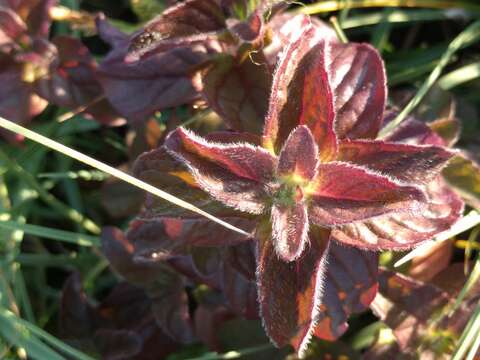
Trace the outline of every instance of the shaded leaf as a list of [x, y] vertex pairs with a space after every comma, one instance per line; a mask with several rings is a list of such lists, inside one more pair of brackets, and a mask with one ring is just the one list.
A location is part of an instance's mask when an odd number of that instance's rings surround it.
[[21, 17], [27, 26], [30, 35], [44, 37], [48, 37], [51, 20], [49, 14], [50, 9], [57, 3], [57, 0], [0, 0], [0, 6], [8, 8], [12, 10]]
[[118, 112], [132, 120], [141, 120], [162, 109], [189, 103], [198, 97], [198, 93], [193, 87], [191, 78], [196, 68], [207, 59], [209, 50], [203, 45], [188, 47], [178, 47], [162, 53], [157, 54], [134, 63], [127, 63], [124, 59], [127, 53], [130, 41], [129, 37], [117, 31], [100, 15], [97, 20], [97, 26], [100, 36], [113, 47], [109, 54], [102, 60], [98, 72], [98, 77], [108, 99]]
[[378, 252], [364, 251], [335, 242], [331, 240], [327, 256], [328, 265], [325, 269], [325, 276], [323, 282], [323, 291], [319, 305], [320, 311], [315, 319], [316, 323], [314, 335], [325, 340], [333, 341], [342, 335], [348, 329], [347, 320], [352, 313], [364, 312], [373, 300], [377, 292]]
[[229, 127], [238, 131], [249, 131], [255, 133], [260, 133], [263, 125], [263, 121], [267, 111], [271, 80], [271, 70], [261, 52], [255, 52], [245, 59], [239, 60], [229, 55], [218, 56], [204, 72], [201, 77], [201, 89], [210, 107], [219, 114]]
[[92, 117], [96, 120], [108, 124], [120, 124], [124, 121], [115, 111], [104, 97], [102, 88], [96, 77], [96, 72], [97, 66], [87, 47], [84, 46], [80, 40], [65, 36], [58, 36], [51, 41], [58, 51], [58, 57], [55, 62], [51, 64], [48, 77], [42, 77], [37, 80], [35, 84], [36, 92], [42, 97], [55, 105], [74, 110], [78, 108], [82, 108], [87, 117]]

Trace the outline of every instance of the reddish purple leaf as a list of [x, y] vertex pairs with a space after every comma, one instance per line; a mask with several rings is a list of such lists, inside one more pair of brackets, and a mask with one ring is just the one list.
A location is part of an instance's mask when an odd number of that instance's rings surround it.
[[280, 59], [274, 76], [269, 111], [266, 119], [264, 131], [264, 147], [272, 151], [277, 152], [295, 127], [299, 125], [305, 125], [309, 127], [315, 140], [319, 147], [320, 160], [325, 161], [333, 159], [336, 153], [337, 141], [333, 126], [335, 115], [333, 104], [333, 95], [327, 70], [329, 60], [329, 43], [319, 41], [313, 27], [309, 26], [298, 34], [284, 51]]
[[103, 60], [99, 68], [99, 79], [110, 102], [121, 114], [133, 120], [142, 120], [159, 110], [188, 103], [199, 97], [192, 84], [192, 76], [197, 67], [208, 59], [211, 49], [204, 45], [185, 47], [178, 47], [165, 52], [153, 55], [135, 63], [129, 64], [124, 61], [129, 45], [129, 39], [127, 35], [123, 35], [123, 41], [121, 34], [113, 28], [103, 17], [98, 17], [97, 24], [99, 34], [104, 40], [112, 45], [113, 49]]
[[210, 143], [180, 128], [168, 135], [164, 145], [173, 153], [187, 163], [198, 184], [213, 197], [227, 205], [243, 211], [257, 214], [262, 212], [264, 208], [264, 199], [266, 195], [266, 182], [273, 180], [276, 159], [262, 148], [246, 144], [229, 145], [214, 143]]
[[222, 289], [227, 299], [229, 307], [237, 314], [248, 319], [258, 319], [259, 313], [257, 298], [257, 288], [255, 278], [255, 251], [253, 242], [244, 242], [239, 245], [228, 247], [224, 256], [223, 281], [223, 285]]
[[383, 176], [358, 166], [339, 162], [334, 162], [326, 164], [320, 164], [317, 177], [310, 193], [312, 204], [309, 211], [310, 220], [316, 224], [326, 226], [339, 225], [367, 219], [373, 217], [390, 213], [401, 212], [414, 212], [419, 210], [422, 203], [427, 200], [423, 191], [416, 187], [402, 184]]
[[445, 186], [440, 178], [428, 184], [426, 188], [428, 199], [426, 207], [423, 211], [414, 213], [404, 212], [382, 216], [365, 221], [345, 225], [332, 230], [332, 237], [340, 242], [361, 248], [374, 250], [383, 249], [399, 250], [411, 248], [419, 243], [430, 239], [439, 233], [450, 228], [460, 217], [463, 212], [463, 203], [459, 197]]
[[51, 21], [49, 13], [50, 9], [57, 3], [57, 0], [0, 0], [0, 7], [4, 7], [10, 9], [20, 16], [26, 25], [31, 36], [48, 37]]
[[160, 15], [152, 20], [137, 34], [133, 36], [129, 50], [128, 61], [135, 61], [146, 55], [151, 55], [154, 53], [172, 49], [174, 47], [189, 45], [197, 41], [201, 42], [207, 40], [209, 32], [213, 37], [215, 32], [225, 28], [225, 21], [223, 11], [214, 0], [188, 0], [168, 8]]
[[[440, 136], [435, 133], [424, 123], [412, 117], [410, 117], [405, 120], [389, 134], [385, 139], [386, 141], [418, 145], [431, 145], [446, 146], [445, 141]], [[397, 113], [392, 111], [385, 116], [384, 122], [384, 126], [394, 119]]]
[[16, 47], [15, 43], [19, 38], [27, 32], [27, 28], [20, 16], [10, 9], [0, 7], [0, 53], [9, 53], [11, 49]]
[[436, 276], [447, 287], [448, 291], [443, 290], [432, 283], [424, 283], [400, 274], [385, 270], [381, 271], [379, 279], [380, 286], [379, 295], [372, 304], [372, 309], [392, 330], [403, 353], [418, 355], [418, 349], [422, 349], [422, 357], [425, 352], [434, 358], [448, 356], [453, 351], [454, 347], [439, 347], [435, 345], [444, 341], [453, 341], [462, 332], [474, 309], [478, 304], [478, 289], [472, 289], [471, 298], [464, 301], [458, 309], [449, 316], [445, 316], [448, 312], [447, 303], [452, 304], [464, 282], [457, 280], [463, 277], [462, 265], [458, 266], [453, 265]]
[[82, 287], [80, 275], [78, 272], [75, 272], [67, 278], [63, 285], [62, 292], [62, 296], [60, 302], [59, 319], [60, 331], [63, 338], [77, 338], [77, 339], [89, 337], [91, 335], [94, 325], [93, 315], [95, 310], [93, 304], [92, 305]]
[[316, 318], [315, 335], [320, 338], [331, 341], [335, 340], [343, 334], [348, 328], [347, 319], [353, 313], [365, 311], [373, 300], [377, 292], [378, 253], [361, 250], [331, 241], [329, 247], [327, 258], [328, 265], [326, 266], [323, 284], [323, 292], [319, 304], [320, 311]]
[[272, 238], [276, 253], [283, 261], [289, 262], [298, 258], [303, 252], [308, 241], [309, 223], [306, 205], [303, 200], [299, 200], [296, 204], [288, 205], [274, 204], [271, 211], [272, 225]]
[[280, 153], [279, 157], [277, 173], [280, 176], [289, 176], [298, 177], [304, 181], [308, 181], [313, 179], [316, 173], [316, 169], [318, 164], [318, 148], [310, 130], [305, 125], [301, 125], [294, 130], [289, 136]]
[[58, 51], [58, 58], [50, 68], [50, 76], [46, 77], [42, 77], [36, 81], [35, 86], [38, 94], [53, 104], [70, 109], [85, 108], [84, 112], [88, 117], [92, 117], [97, 121], [108, 124], [122, 124], [124, 121], [115, 111], [104, 97], [102, 88], [96, 77], [97, 66], [87, 47], [86, 47], [77, 39], [64, 36], [60, 36], [53, 39], [52, 43], [55, 45]]
[[357, 140], [345, 140], [340, 143], [338, 160], [345, 161], [360, 165], [407, 183], [424, 184], [432, 181], [455, 153], [443, 147], [435, 146], [419, 146], [394, 143], [379, 141]]
[[316, 18], [301, 14], [296, 15], [292, 15], [292, 13], [283, 13], [275, 16], [268, 22], [268, 26], [273, 34], [271, 42], [264, 50], [264, 52], [270, 64], [274, 65], [277, 61], [277, 57], [296, 35], [298, 31], [307, 27], [313, 24], [314, 31], [318, 33], [316, 37], [325, 41], [334, 42], [338, 41], [336, 33], [332, 28], [322, 21]]
[[367, 44], [350, 44], [333, 43], [329, 49], [330, 60], [328, 64], [328, 72], [334, 96], [336, 116], [335, 130], [339, 138], [375, 138], [382, 124], [387, 94], [385, 71], [381, 57], [373, 47]]
[[310, 237], [310, 246], [299, 259], [288, 263], [278, 258], [269, 235], [269, 231], [260, 230], [258, 244], [257, 269], [260, 310], [266, 332], [272, 341], [279, 347], [290, 343], [301, 353], [305, 351], [314, 330], [315, 322], [320, 310], [318, 302], [321, 298], [322, 288], [326, 263], [326, 250], [328, 246], [328, 232], [317, 230]]
[[113, 269], [130, 282], [137, 284], [146, 285], [162, 273], [165, 266], [163, 264], [155, 263], [136, 263], [134, 259], [135, 247], [132, 243], [121, 230], [113, 227], [107, 227], [102, 229], [101, 239], [102, 243], [102, 252], [108, 260]]
[[249, 131], [255, 133], [260, 133], [267, 110], [271, 83], [271, 70], [262, 53], [258, 52], [244, 59], [238, 59], [228, 55], [218, 57], [212, 62], [211, 66], [202, 73], [200, 87], [210, 107], [218, 113], [230, 128], [240, 131]]
[[262, 34], [263, 36], [263, 16], [260, 11], [254, 11], [245, 21], [241, 21], [237, 19], [227, 19], [226, 24], [229, 31], [236, 36], [240, 40], [246, 42], [254, 42], [261, 39]]
[[32, 84], [23, 80], [23, 64], [15, 63], [11, 57], [0, 56], [0, 82], [2, 85], [0, 88], [0, 116], [20, 124], [26, 123], [33, 117], [37, 115], [43, 111], [47, 105], [47, 101], [34, 94]]

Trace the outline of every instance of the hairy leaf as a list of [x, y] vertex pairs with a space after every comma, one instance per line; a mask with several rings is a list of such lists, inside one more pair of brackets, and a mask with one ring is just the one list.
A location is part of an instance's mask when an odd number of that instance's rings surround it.
[[[371, 172], [367, 169], [346, 163], [338, 162], [333, 162], [326, 164], [321, 164], [318, 168], [318, 175], [310, 192], [312, 204], [309, 214], [311, 221], [316, 224], [326, 226], [339, 225], [367, 219], [384, 214], [399, 212], [413, 212], [419, 210], [426, 197], [422, 190], [416, 187], [395, 182], [384, 176]], [[360, 246], [360, 242], [354, 245]]]
[[260, 309], [261, 314], [267, 334], [278, 347], [291, 343], [300, 354], [304, 352], [312, 335], [315, 326], [315, 322], [320, 310], [318, 302], [321, 298], [326, 261], [326, 253], [328, 246], [328, 232], [320, 231], [310, 235], [309, 249], [297, 260], [290, 262], [286, 262], [278, 258], [268, 233], [264, 229], [259, 231], [258, 251], [257, 260], [258, 264], [257, 275]]
[[450, 228], [460, 217], [463, 211], [463, 201], [446, 187], [440, 178], [425, 186], [428, 200], [425, 208], [418, 212], [401, 212], [378, 217], [365, 221], [344, 225], [333, 230], [332, 237], [340, 242], [371, 250], [386, 249], [398, 250], [411, 248], [419, 243], [430, 239], [439, 233]]
[[422, 184], [430, 182], [437, 176], [439, 172], [454, 155], [455, 153], [443, 147], [435, 146], [419, 146], [378, 141], [354, 140], [348, 140], [340, 142], [339, 155], [338, 160], [351, 162], [358, 165], [366, 166], [370, 169], [381, 173], [407, 183]]
[[269, 111], [266, 119], [264, 131], [264, 147], [277, 153], [293, 129], [299, 125], [305, 125], [309, 127], [319, 147], [320, 158], [325, 161], [332, 159], [336, 153], [336, 137], [333, 127], [335, 115], [333, 105], [333, 95], [327, 70], [327, 64], [330, 60], [328, 54], [329, 43], [319, 42], [313, 27], [309, 26], [300, 31], [284, 51], [281, 56], [274, 75], [272, 93], [270, 98]]
[[289, 262], [298, 258], [303, 252], [308, 241], [309, 223], [306, 204], [302, 200], [298, 200], [296, 204], [288, 205], [273, 205], [271, 212], [272, 224], [272, 239], [274, 243], [276, 254], [284, 261]]
[[225, 20], [222, 10], [214, 0], [188, 0], [184, 2], [173, 6], [166, 9], [163, 13], [152, 20], [137, 34], [132, 37], [127, 60], [134, 61], [146, 55], [152, 55], [152, 53], [169, 50], [175, 47], [186, 45], [190, 45], [198, 41], [205, 41], [209, 33], [213, 36], [213, 33], [225, 27]]
[[375, 138], [383, 122], [383, 114], [387, 97], [386, 78], [382, 59], [376, 50], [368, 44], [349, 44], [333, 43], [328, 51], [331, 59], [328, 63], [328, 71], [334, 96], [336, 117], [335, 128], [338, 138]]
[[276, 159], [262, 148], [246, 144], [228, 145], [217, 143], [209, 143], [202, 139], [180, 128], [168, 135], [164, 145], [173, 153], [187, 163], [198, 184], [213, 197], [227, 205], [240, 210], [256, 214], [261, 213], [264, 207], [263, 200], [266, 195], [266, 182], [273, 180], [274, 171], [276, 164]]
[[299, 177], [304, 180], [312, 180], [316, 174], [318, 162], [318, 148], [312, 135], [308, 127], [303, 125], [296, 128], [289, 136], [280, 153], [279, 158], [277, 172], [278, 176], [293, 176]]
[[378, 253], [374, 252], [364, 251], [335, 242], [331, 240], [327, 256], [328, 267], [326, 266], [323, 284], [324, 288], [319, 305], [320, 311], [316, 319], [314, 335], [320, 338], [332, 341], [341, 336], [348, 329], [347, 320], [352, 313], [364, 312], [373, 300], [377, 292]]

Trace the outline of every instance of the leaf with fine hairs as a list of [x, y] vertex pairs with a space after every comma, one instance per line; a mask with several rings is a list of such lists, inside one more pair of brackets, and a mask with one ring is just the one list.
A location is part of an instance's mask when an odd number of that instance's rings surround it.
[[448, 229], [458, 220], [463, 212], [463, 202], [455, 193], [446, 186], [442, 179], [438, 178], [427, 185], [425, 189], [428, 201], [422, 211], [409, 213], [404, 212], [385, 215], [361, 222], [343, 225], [333, 230], [332, 237], [340, 242], [365, 249], [376, 250], [383, 249], [396, 250], [409, 249], [425, 241], [429, 240], [439, 233]]
[[315, 327], [315, 322], [320, 310], [319, 303], [323, 289], [323, 282], [326, 266], [326, 256], [328, 245], [328, 231], [318, 230], [310, 234], [310, 240], [307, 251], [297, 260], [290, 262], [286, 262], [279, 258], [269, 237], [269, 231], [260, 228], [258, 234], [257, 276], [260, 310], [265, 330], [271, 341], [279, 347], [290, 344], [302, 355], [309, 343]]
[[[318, 168], [318, 174], [313, 185], [309, 191], [311, 198], [311, 205], [309, 213], [310, 220], [315, 224], [325, 226], [341, 225], [364, 220], [381, 215], [402, 212], [413, 212], [418, 211], [426, 200], [424, 192], [418, 187], [402, 184], [362, 167], [342, 162], [332, 162], [325, 164], [320, 164]], [[356, 243], [357, 247], [362, 243]]]
[[349, 44], [333, 43], [329, 49], [330, 60], [328, 64], [328, 71], [334, 97], [336, 117], [335, 130], [339, 138], [375, 138], [382, 125], [387, 94], [385, 68], [379, 53], [371, 45], [350, 43]]
[[278, 153], [292, 130], [299, 125], [305, 125], [309, 127], [316, 142], [319, 147], [319, 154], [321, 161], [328, 161], [335, 157], [337, 148], [337, 140], [334, 130], [335, 111], [333, 105], [333, 95], [328, 73], [329, 51], [330, 44], [323, 42], [316, 38], [317, 34], [312, 26], [307, 26], [296, 33], [295, 37], [285, 49], [280, 57], [273, 79], [272, 94], [270, 98], [268, 114], [266, 118], [263, 136], [263, 146], [273, 152]]
[[338, 160], [350, 162], [357, 165], [366, 166], [370, 169], [407, 183], [424, 184], [429, 182], [435, 179], [440, 171], [456, 153], [444, 147], [436, 146], [422, 146], [385, 142], [381, 141], [357, 140], [345, 140], [340, 143]]
[[168, 135], [165, 144], [166, 148], [176, 156], [186, 163], [199, 186], [213, 197], [227, 205], [239, 210], [255, 214], [261, 213], [264, 208], [264, 201], [267, 195], [267, 183], [273, 180], [276, 163], [276, 158], [269, 154], [265, 149], [248, 144], [225, 144], [209, 142], [183, 129], [179, 128]]

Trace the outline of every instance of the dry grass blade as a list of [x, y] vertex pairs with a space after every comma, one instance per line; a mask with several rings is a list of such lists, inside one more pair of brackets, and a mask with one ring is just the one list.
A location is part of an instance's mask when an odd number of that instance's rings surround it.
[[211, 220], [231, 230], [246, 236], [251, 237], [249, 233], [230, 224], [214, 216], [191, 204], [168, 193], [155, 187], [128, 174], [101, 162], [80, 152], [66, 146], [55, 141], [5, 119], [0, 116], [0, 127], [4, 128], [45, 146], [81, 162], [113, 176], [130, 184], [183, 208], [198, 214]]

